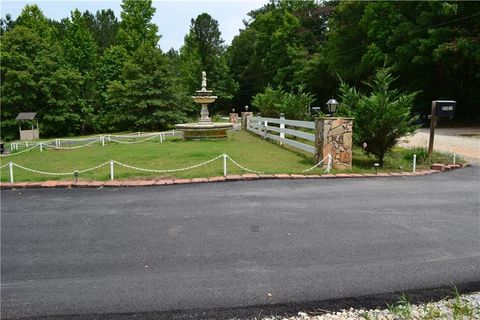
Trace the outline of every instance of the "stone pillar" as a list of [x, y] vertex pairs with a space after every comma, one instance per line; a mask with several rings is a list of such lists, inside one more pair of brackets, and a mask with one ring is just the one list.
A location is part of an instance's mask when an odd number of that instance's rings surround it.
[[242, 130], [246, 130], [247, 120], [248, 117], [253, 117], [253, 112], [242, 112], [241, 115], [241, 128]]
[[238, 114], [236, 113], [230, 113], [229, 116], [229, 122], [233, 124], [237, 124], [238, 122]]
[[[316, 164], [326, 157], [330, 153], [332, 156], [332, 165], [334, 169], [351, 169], [352, 165], [352, 138], [353, 118], [329, 117], [321, 117], [315, 120], [316, 131], [315, 140], [315, 149], [316, 147], [315, 160]], [[327, 160], [326, 159], [323, 166], [327, 166]]]

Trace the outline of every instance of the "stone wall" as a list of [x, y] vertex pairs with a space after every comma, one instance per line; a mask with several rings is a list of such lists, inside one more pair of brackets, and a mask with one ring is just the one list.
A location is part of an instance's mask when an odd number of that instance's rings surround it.
[[[351, 169], [352, 165], [352, 140], [353, 118], [328, 117], [317, 118], [315, 123], [316, 127], [315, 148], [316, 148], [315, 163], [319, 162], [330, 154], [332, 155], [333, 165], [333, 169]], [[324, 167], [327, 163], [327, 160], [324, 161]]]

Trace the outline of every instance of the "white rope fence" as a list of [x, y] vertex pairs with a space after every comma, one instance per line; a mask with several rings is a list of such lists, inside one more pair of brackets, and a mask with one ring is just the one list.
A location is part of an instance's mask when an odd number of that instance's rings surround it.
[[248, 172], [259, 174], [263, 174], [264, 172], [257, 171], [255, 170], [249, 169], [241, 165], [231, 158], [230, 156], [226, 155], [227, 158], [234, 164], [241, 169]]
[[131, 144], [140, 143], [151, 140], [154, 138], [155, 138], [159, 137], [162, 142], [162, 136], [161, 134], [157, 134], [143, 140], [137, 141], [125, 141], [117, 140], [110, 138], [109, 141], [118, 143], [123, 144]]
[[[101, 142], [102, 146], [105, 146], [107, 141], [122, 144], [133, 144], [142, 143], [157, 138], [158, 138], [161, 144], [166, 140], [166, 136], [175, 136], [175, 129], [170, 131], [152, 133], [143, 133], [139, 132], [126, 135], [105, 135], [93, 136], [89, 138], [82, 138], [70, 139], [62, 138], [40, 142], [29, 147], [28, 142], [23, 143], [10, 143], [10, 150], [19, 152], [0, 155], [0, 157], [6, 157], [21, 154], [32, 150], [38, 147], [42, 153], [44, 148], [74, 150], [93, 145], [98, 142]], [[71, 142], [79, 142], [81, 141], [88, 141], [90, 142], [80, 145], [70, 146], [64, 144], [66, 143]], [[123, 141], [119, 139], [123, 138], [128, 139], [140, 138], [143, 137], [149, 137], [138, 141]], [[18, 151], [20, 145], [25, 145], [27, 149], [20, 151]], [[64, 145], [62, 147], [62, 141]]]
[[194, 165], [188, 167], [173, 169], [149, 169], [141, 168], [129, 165], [113, 160], [111, 161], [114, 163], [127, 168], [139, 171], [147, 172], [162, 173], [168, 173], [175, 172], [184, 171], [200, 167], [208, 164], [222, 157], [224, 155], [220, 155], [216, 157], [202, 163]]
[[101, 140], [100, 139], [97, 139], [85, 144], [77, 146], [71, 146], [73, 147], [67, 146], [60, 146], [59, 144], [57, 145], [51, 145], [42, 143], [42, 147], [48, 147], [56, 149], [60, 149], [73, 150], [82, 148], [87, 146], [92, 145], [97, 142]]
[[[77, 180], [79, 174], [80, 174], [96, 170], [105, 166], [110, 165], [110, 179], [113, 180], [115, 175], [114, 170], [114, 165], [116, 165], [130, 169], [143, 172], [160, 173], [168, 173], [184, 171], [194, 169], [211, 163], [223, 157], [223, 172], [226, 177], [227, 173], [227, 159], [231, 161], [235, 165], [241, 169], [248, 172], [260, 174], [264, 172], [249, 169], [241, 165], [228, 155], [224, 153], [204, 162], [186, 167], [171, 169], [154, 169], [142, 168], [112, 160], [105, 162], [93, 167], [81, 170], [76, 170], [69, 172], [50, 172], [33, 169], [15, 163], [10, 161], [10, 162], [0, 167], [1, 168], [9, 167], [10, 182], [14, 183], [14, 173], [13, 168], [15, 167], [30, 172], [43, 175], [54, 176], [69, 176], [73, 175]], [[328, 159], [327, 169], [326, 172], [331, 171], [331, 155], [327, 155], [321, 162], [310, 168], [301, 172], [307, 172], [317, 167], [326, 159]]]
[[307, 169], [302, 171], [303, 172], [308, 172], [321, 165], [327, 159], [328, 159], [327, 166], [325, 173], [329, 173], [331, 171], [332, 167], [332, 156], [333, 155], [329, 154], [318, 163], [310, 168]]

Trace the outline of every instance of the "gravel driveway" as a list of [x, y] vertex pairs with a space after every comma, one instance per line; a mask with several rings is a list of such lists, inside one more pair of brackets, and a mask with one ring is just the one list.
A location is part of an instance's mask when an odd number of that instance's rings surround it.
[[[436, 128], [435, 133], [434, 150], [438, 151], [449, 152], [459, 155], [469, 162], [480, 163], [480, 127], [469, 127], [465, 128]], [[406, 147], [423, 147], [428, 148], [429, 134], [429, 128], [421, 128], [412, 136], [405, 137], [400, 141], [399, 146]]]

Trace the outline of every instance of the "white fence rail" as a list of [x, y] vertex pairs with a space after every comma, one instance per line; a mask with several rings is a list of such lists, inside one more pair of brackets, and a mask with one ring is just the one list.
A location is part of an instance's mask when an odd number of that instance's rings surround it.
[[[293, 120], [289, 120], [282, 117], [278, 119], [274, 118], [254, 117], [249, 117], [247, 120], [247, 130], [261, 136], [265, 139], [269, 139], [280, 142], [282, 144], [291, 146], [309, 153], [315, 154], [315, 147], [312, 145], [291, 139], [285, 138], [285, 134], [305, 140], [315, 142], [315, 134], [310, 133], [289, 128], [285, 128], [285, 126], [301, 128], [315, 130], [315, 122]], [[270, 124], [277, 124], [280, 126], [273, 126]]]

